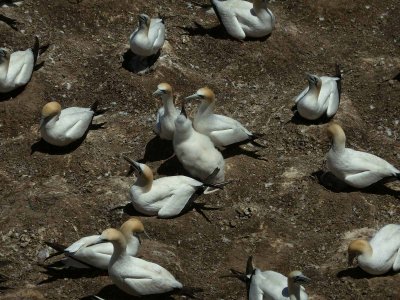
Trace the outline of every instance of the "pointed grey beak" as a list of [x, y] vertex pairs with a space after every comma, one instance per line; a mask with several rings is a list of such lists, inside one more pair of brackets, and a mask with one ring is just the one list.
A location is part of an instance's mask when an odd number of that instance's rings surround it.
[[44, 118], [42, 117], [40, 121], [39, 128], [38, 127], [38, 132], [40, 132], [42, 127], [43, 127], [45, 122], [44, 123]]
[[140, 172], [142, 171], [140, 167], [140, 164], [138, 162], [134, 161], [126, 156], [123, 156], [123, 157], [136, 171]]
[[195, 100], [199, 99], [199, 97], [197, 93], [195, 94], [194, 94], [185, 98], [185, 101], [190, 100]]
[[157, 89], [153, 94], [153, 96], [160, 96], [164, 93], [159, 89]]

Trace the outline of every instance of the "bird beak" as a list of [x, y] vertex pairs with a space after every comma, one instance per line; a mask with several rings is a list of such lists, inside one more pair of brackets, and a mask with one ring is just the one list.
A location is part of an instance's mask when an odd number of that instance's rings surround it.
[[199, 98], [198, 94], [196, 94], [198, 93], [194, 94], [185, 98], [185, 100], [195, 100]]
[[44, 118], [42, 117], [40, 121], [40, 126], [39, 124], [38, 132], [40, 132], [42, 127], [44, 126]]
[[138, 162], [134, 161], [126, 156], [123, 156], [123, 157], [134, 169], [140, 173], [142, 172], [141, 167], [140, 169], [140, 164]]
[[353, 266], [353, 262], [354, 262], [355, 255], [351, 254], [349, 254], [348, 257], [348, 265], [349, 267]]
[[152, 239], [150, 237], [145, 230], [143, 232], [146, 236], [148, 239]]
[[185, 108], [185, 101], [182, 102], [181, 115], [184, 115], [187, 119], [187, 114]]
[[161, 96], [163, 92], [159, 89], [157, 89], [153, 94], [153, 96]]

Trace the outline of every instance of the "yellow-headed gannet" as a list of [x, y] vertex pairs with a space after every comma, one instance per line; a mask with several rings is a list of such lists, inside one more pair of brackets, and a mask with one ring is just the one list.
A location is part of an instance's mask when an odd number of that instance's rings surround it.
[[35, 36], [35, 43], [33, 47], [28, 49], [24, 51], [18, 51], [11, 53], [6, 49], [0, 47], [0, 93], [7, 93], [12, 91], [27, 84], [31, 78], [34, 66], [35, 66], [37, 58], [39, 54], [39, 39]]
[[[195, 199], [195, 194], [207, 193], [206, 187], [222, 188], [226, 183], [210, 185], [186, 176], [169, 176], [153, 180], [153, 174], [151, 170], [147, 165], [136, 162], [124, 156], [124, 159], [127, 160], [138, 173], [137, 179], [130, 190], [130, 197], [133, 205], [136, 210], [141, 213], [149, 216], [156, 215], [161, 218], [171, 218], [179, 215], [191, 208]], [[210, 177], [219, 172], [217, 168]]]
[[345, 147], [346, 137], [342, 128], [337, 124], [331, 124], [327, 130], [328, 135], [332, 140], [332, 145], [327, 155], [327, 167], [335, 176], [349, 185], [356, 188], [365, 188], [387, 177], [391, 177], [400, 179], [400, 171], [386, 161], [381, 158], [369, 153], [358, 151]]
[[[60, 245], [52, 243], [45, 243], [48, 245], [58, 251], [57, 255], [63, 252], [67, 257], [61, 260], [63, 267], [84, 268], [99, 268], [97, 269], [107, 270], [110, 259], [113, 252], [113, 247], [111, 243], [93, 244], [101, 235], [93, 235], [91, 236], [83, 237], [66, 248]], [[136, 218], [131, 218], [123, 223], [120, 230], [124, 236], [127, 243], [126, 254], [130, 256], [136, 256], [137, 254], [140, 243], [140, 239], [139, 234], [144, 233], [144, 227], [141, 221]]]
[[193, 176], [203, 181], [207, 180], [217, 167], [219, 171], [209, 183], [219, 183], [224, 181], [225, 176], [224, 169], [225, 163], [222, 155], [215, 147], [209, 137], [196, 131], [193, 127], [191, 121], [187, 118], [184, 105], [182, 105], [181, 113], [177, 118], [175, 122], [175, 132], [173, 140], [173, 145], [175, 153], [178, 159], [182, 164], [187, 172], [188, 172]]
[[202, 101], [198, 109], [193, 122], [193, 126], [195, 130], [209, 137], [216, 147], [221, 148], [237, 143], [247, 142], [253, 142], [260, 135], [253, 134], [248, 130], [239, 122], [229, 117], [217, 114], [214, 114], [215, 102], [215, 96], [212, 90], [206, 87], [200, 89], [194, 94], [185, 98], [185, 100], [198, 99]]
[[43, 107], [41, 115], [40, 128], [41, 135], [44, 140], [50, 144], [56, 146], [65, 146], [83, 137], [90, 125], [95, 114], [101, 113], [97, 108], [98, 102], [96, 101], [90, 108], [72, 107], [61, 109], [61, 105], [57, 102], [53, 101], [48, 103]]
[[258, 38], [264, 37], [270, 34], [274, 28], [275, 22], [275, 17], [271, 11], [267, 7], [268, 0], [253, 0], [253, 3], [241, 0], [228, 0], [224, 1], [220, 0], [211, 0], [215, 12], [219, 19], [220, 23], [224, 26], [228, 33], [228, 34], [237, 39], [242, 40], [247, 37]]
[[172, 140], [175, 130], [175, 121], [177, 117], [180, 113], [180, 110], [175, 107], [173, 98], [172, 87], [167, 83], [161, 83], [157, 86], [157, 90], [153, 94], [154, 96], [158, 96], [162, 99], [163, 105], [158, 111], [157, 116], [156, 124], [154, 129], [156, 133], [161, 138], [167, 140]]
[[400, 224], [388, 224], [379, 230], [370, 241], [360, 239], [351, 242], [348, 248], [348, 262], [350, 267], [353, 263], [354, 258], [356, 258], [361, 269], [370, 274], [375, 275], [380, 275], [386, 273], [392, 269], [396, 272], [400, 271]]

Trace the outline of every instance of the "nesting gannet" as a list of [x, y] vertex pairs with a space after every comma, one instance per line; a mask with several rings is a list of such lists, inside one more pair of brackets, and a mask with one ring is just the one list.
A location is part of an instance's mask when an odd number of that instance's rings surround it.
[[61, 105], [57, 102], [53, 101], [46, 104], [43, 108], [41, 113], [42, 117], [40, 123], [40, 131], [43, 139], [50, 144], [57, 146], [65, 146], [83, 137], [91, 124], [93, 117], [103, 112], [97, 109], [98, 101], [94, 102], [91, 107], [87, 108], [77, 107], [72, 107], [61, 109]]
[[215, 147], [209, 137], [196, 131], [193, 127], [191, 121], [187, 118], [185, 108], [183, 103], [181, 113], [175, 121], [175, 132], [173, 140], [173, 145], [175, 153], [178, 159], [189, 173], [193, 176], [203, 181], [207, 180], [217, 167], [220, 171], [214, 176], [210, 183], [216, 183], [223, 182], [225, 177], [224, 169], [225, 163], [222, 155]]
[[400, 179], [400, 171], [386, 161], [381, 158], [369, 153], [358, 151], [345, 147], [346, 137], [342, 128], [337, 124], [331, 124], [327, 130], [328, 135], [332, 140], [332, 145], [327, 155], [327, 167], [335, 176], [349, 185], [356, 188], [364, 188], [385, 178], [390, 177]]
[[131, 34], [130, 39], [130, 48], [133, 53], [139, 56], [143, 57], [147, 57], [156, 54], [160, 50], [164, 43], [165, 39], [165, 26], [162, 19], [156, 18], [151, 19], [145, 14], [139, 14], [139, 27]]
[[212, 90], [206, 87], [200, 89], [194, 94], [185, 98], [187, 100], [197, 99], [202, 101], [198, 109], [193, 122], [193, 126], [195, 130], [209, 137], [216, 147], [221, 148], [237, 143], [246, 142], [252, 142], [260, 135], [253, 134], [248, 130], [239, 122], [229, 117], [217, 114], [214, 114], [215, 102], [215, 96]]
[[[226, 183], [211, 185], [207, 184], [186, 176], [169, 176], [153, 180], [153, 174], [151, 170], [147, 165], [136, 162], [124, 156], [124, 159], [128, 161], [135, 169], [138, 173], [137, 179], [130, 190], [130, 198], [135, 209], [139, 212], [146, 215], [156, 215], [161, 218], [171, 218], [179, 215], [191, 207], [195, 198], [195, 194], [208, 193], [207, 187], [222, 188]], [[217, 169], [212, 173], [217, 174], [219, 170]]]
[[[92, 267], [100, 269], [107, 270], [110, 259], [113, 252], [113, 247], [111, 243], [105, 243], [92, 245], [101, 235], [93, 235], [82, 238], [66, 248], [53, 243], [46, 243], [52, 247], [59, 251], [63, 251], [66, 258], [62, 259], [61, 262], [65, 267], [82, 268], [88, 268]], [[140, 243], [140, 239], [139, 234], [144, 232], [144, 227], [141, 221], [135, 218], [131, 218], [123, 223], [120, 229], [126, 240], [127, 244], [126, 253], [131, 256], [136, 256], [137, 254]]]
[[180, 110], [175, 107], [173, 99], [172, 88], [168, 83], [161, 83], [157, 86], [157, 90], [153, 94], [154, 96], [158, 96], [162, 99], [163, 105], [158, 111], [155, 129], [156, 134], [160, 136], [160, 138], [167, 140], [172, 140], [175, 130], [175, 121], [177, 117], [180, 113]]
[[388, 224], [381, 228], [370, 241], [360, 239], [351, 242], [348, 248], [348, 259], [349, 265], [352, 265], [354, 258], [357, 258], [358, 264], [363, 270], [370, 274], [379, 275], [386, 273], [392, 269], [396, 272], [400, 271], [400, 224]]
[[37, 58], [39, 54], [39, 39], [35, 36], [35, 43], [33, 47], [28, 49], [24, 51], [18, 51], [11, 53], [6, 49], [0, 47], [0, 93], [7, 93], [12, 91], [27, 84], [31, 78], [34, 66], [35, 66]]
[[296, 97], [295, 102], [297, 110], [301, 117], [310, 120], [315, 120], [325, 115], [329, 118], [335, 115], [339, 106], [340, 98], [341, 76], [339, 66], [336, 65], [336, 77], [323, 76], [319, 77], [316, 75], [312, 75], [308, 74], [307, 77], [309, 85]]
[[156, 264], [134, 257], [128, 255], [126, 251], [127, 243], [122, 233], [116, 229], [110, 228], [102, 232], [102, 233], [98, 240], [93, 243], [97, 244], [107, 242], [112, 242], [114, 249], [108, 268], [109, 275], [115, 285], [125, 292], [131, 295], [138, 296], [158, 294], [167, 293], [176, 290], [182, 289], [183, 285], [178, 281], [174, 277], [171, 273], [164, 268]]
[[253, 3], [241, 0], [228, 0], [224, 1], [220, 0], [212, 0], [211, 2], [220, 22], [225, 28], [227, 30], [228, 34], [237, 39], [242, 40], [248, 37], [259, 38], [264, 37], [270, 34], [274, 28], [275, 22], [275, 17], [271, 11], [267, 7], [268, 0], [253, 0]]

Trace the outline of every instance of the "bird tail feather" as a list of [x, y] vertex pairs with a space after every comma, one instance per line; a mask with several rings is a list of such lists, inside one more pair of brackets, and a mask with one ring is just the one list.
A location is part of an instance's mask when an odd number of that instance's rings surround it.
[[95, 116], [100, 115], [104, 113], [108, 110], [108, 108], [100, 109], [98, 109], [99, 102], [97, 99], [90, 107], [90, 108], [94, 113]]

